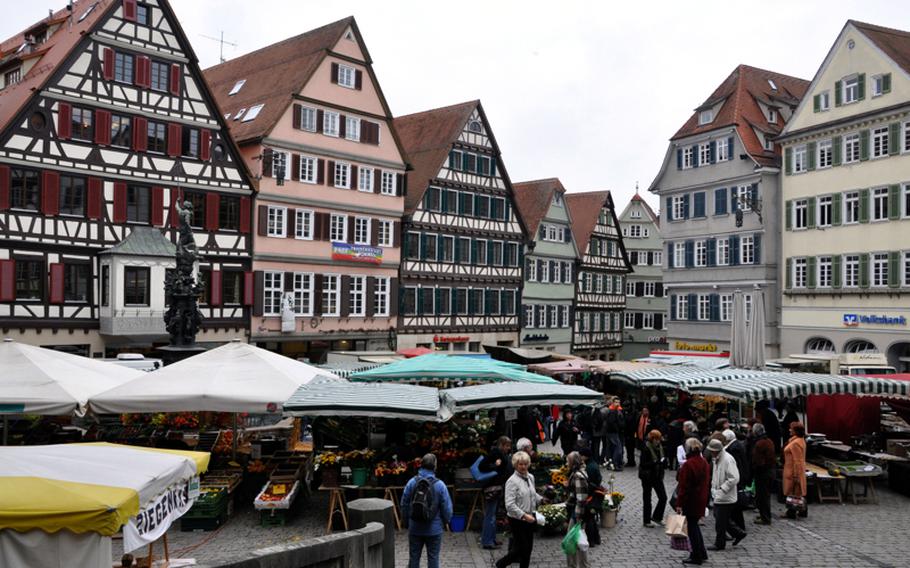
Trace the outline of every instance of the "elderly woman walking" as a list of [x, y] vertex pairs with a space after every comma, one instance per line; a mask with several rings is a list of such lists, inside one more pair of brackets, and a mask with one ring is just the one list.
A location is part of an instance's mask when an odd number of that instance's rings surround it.
[[[568, 498], [566, 504], [569, 515], [569, 529], [577, 523], [581, 523], [584, 528], [586, 521], [586, 504], [588, 496], [588, 478], [583, 457], [579, 452], [571, 452], [567, 457], [567, 466], [569, 471], [568, 482]], [[567, 555], [567, 567], [572, 568], [588, 568], [587, 551], [578, 548], [575, 554]]]
[[792, 422], [789, 427], [791, 436], [783, 451], [784, 457], [784, 464], [782, 478], [782, 488], [785, 496], [800, 500], [802, 506], [796, 507], [789, 507], [783, 517], [796, 518], [798, 512], [800, 517], [807, 517], [806, 496], [807, 492], [806, 469], [806, 455], [805, 426], [800, 422]]
[[678, 493], [676, 511], [686, 517], [691, 550], [690, 556], [682, 561], [685, 564], [702, 564], [707, 558], [707, 554], [699, 523], [707, 508], [710, 482], [710, 467], [702, 456], [703, 446], [696, 438], [692, 437], [684, 442], [686, 458], [678, 473]]
[[528, 471], [530, 464], [530, 457], [526, 452], [518, 451], [512, 455], [512, 464], [515, 471], [507, 481], [505, 487], [505, 501], [506, 511], [512, 535], [508, 552], [505, 556], [496, 561], [495, 566], [501, 568], [517, 562], [521, 568], [528, 568], [533, 548], [533, 541], [536, 518], [535, 514], [537, 505], [544, 498], [536, 492], [534, 477]]

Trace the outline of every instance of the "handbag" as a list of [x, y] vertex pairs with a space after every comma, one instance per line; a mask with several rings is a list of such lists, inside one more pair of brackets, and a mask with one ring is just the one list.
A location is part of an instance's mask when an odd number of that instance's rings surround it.
[[685, 516], [676, 513], [672, 513], [667, 516], [666, 523], [666, 534], [671, 537], [688, 537], [687, 526], [687, 522]]
[[805, 497], [795, 496], [786, 496], [786, 509], [791, 510], [798, 512], [804, 511], [806, 508], [806, 502]]

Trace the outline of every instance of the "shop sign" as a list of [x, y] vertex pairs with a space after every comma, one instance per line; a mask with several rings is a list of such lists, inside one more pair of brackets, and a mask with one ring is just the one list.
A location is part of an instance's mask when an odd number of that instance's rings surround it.
[[649, 336], [648, 339], [648, 343], [667, 343], [667, 338], [664, 336]]
[[382, 248], [365, 245], [353, 245], [348, 243], [332, 241], [332, 260], [339, 260], [378, 264], [382, 263], [383, 253]]
[[716, 344], [692, 344], [680, 341], [675, 341], [675, 349], [682, 351], [712, 352], [717, 352], [718, 348]]
[[[199, 477], [177, 484], [167, 489], [134, 517], [131, 517], [123, 527], [124, 550], [131, 551], [153, 542], [165, 534], [173, 521], [185, 514], [192, 506], [195, 500], [192, 493], [198, 493]], [[196, 489], [192, 489], [194, 480]]]
[[517, 408], [505, 408], [504, 411], [504, 420], [509, 421], [513, 421], [517, 420]]
[[874, 325], [888, 325], [907, 326], [907, 318], [903, 316], [871, 315], [849, 314], [843, 314], [843, 325], [847, 327], [856, 327], [861, 324]]
[[546, 334], [527, 334], [524, 339], [525, 342], [544, 342], [549, 340], [549, 336]]
[[439, 335], [433, 337], [433, 343], [464, 343], [469, 341], [469, 336], [437, 336]]

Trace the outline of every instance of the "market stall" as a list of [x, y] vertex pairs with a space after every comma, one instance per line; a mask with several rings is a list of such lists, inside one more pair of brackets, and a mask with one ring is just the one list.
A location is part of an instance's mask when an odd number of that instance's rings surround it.
[[554, 379], [529, 372], [521, 365], [491, 359], [438, 354], [428, 354], [391, 363], [378, 368], [352, 374], [350, 379], [354, 381], [398, 381], [407, 382], [440, 381], [454, 382], [461, 381], [513, 381], [529, 383], [558, 383]]
[[208, 468], [209, 455], [201, 452], [183, 452], [104, 444], [68, 444], [0, 448], [0, 545], [0, 566], [11, 568], [45, 566], [78, 566], [82, 568], [109, 568], [111, 564], [111, 536], [122, 530], [125, 551], [129, 552], [152, 543], [165, 534], [172, 522], [186, 512], [196, 500], [194, 480]]

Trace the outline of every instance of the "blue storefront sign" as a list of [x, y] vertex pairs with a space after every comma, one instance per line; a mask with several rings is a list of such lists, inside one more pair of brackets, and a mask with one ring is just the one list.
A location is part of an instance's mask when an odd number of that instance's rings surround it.
[[907, 326], [907, 318], [903, 316], [871, 315], [851, 314], [843, 314], [843, 325], [847, 327], [856, 327], [861, 324], [872, 325], [884, 325]]

